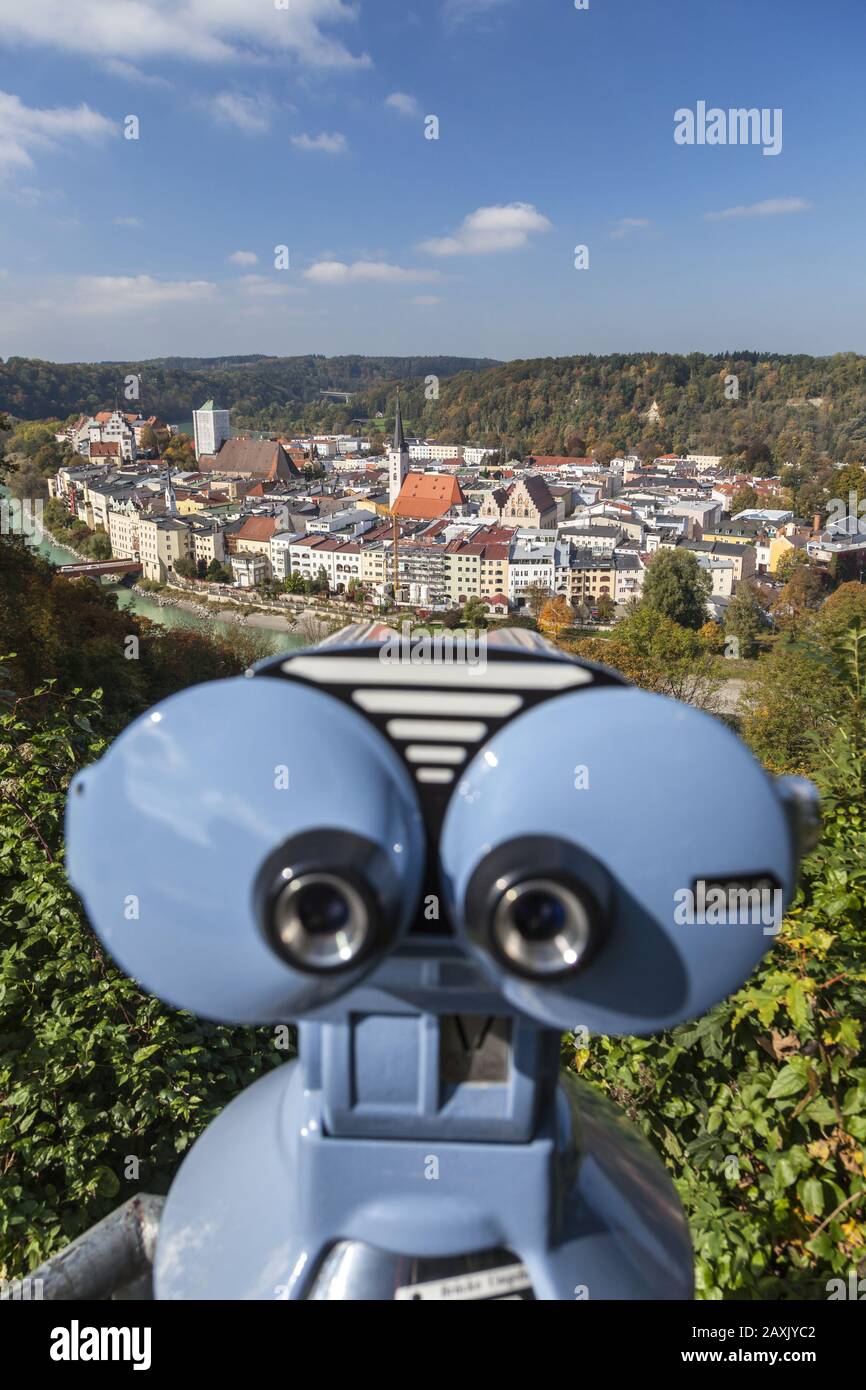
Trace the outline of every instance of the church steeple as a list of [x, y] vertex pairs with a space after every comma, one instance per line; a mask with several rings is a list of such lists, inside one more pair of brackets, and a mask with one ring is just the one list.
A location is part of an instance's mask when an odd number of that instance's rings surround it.
[[410, 467], [410, 457], [409, 450], [405, 437], [400, 400], [398, 392], [396, 409], [394, 442], [389, 457], [389, 505], [392, 510], [399, 495]]
[[397, 397], [394, 442], [394, 452], [401, 453], [407, 450], [403, 424], [401, 407], [399, 394], [398, 390]]
[[165, 502], [166, 514], [171, 517], [176, 517], [177, 513], [176, 500], [171, 475], [171, 466], [168, 462], [166, 469], [165, 494]]

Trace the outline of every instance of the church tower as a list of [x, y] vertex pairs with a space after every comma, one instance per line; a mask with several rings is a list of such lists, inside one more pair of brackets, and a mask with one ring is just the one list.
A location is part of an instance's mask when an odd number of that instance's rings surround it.
[[410, 458], [409, 451], [405, 438], [400, 401], [398, 393], [396, 412], [395, 431], [393, 448], [389, 455], [389, 507], [393, 508], [410, 468]]
[[166, 469], [165, 482], [165, 505], [166, 515], [172, 517], [176, 517], [177, 513], [176, 500], [171, 475], [171, 466], [169, 462]]

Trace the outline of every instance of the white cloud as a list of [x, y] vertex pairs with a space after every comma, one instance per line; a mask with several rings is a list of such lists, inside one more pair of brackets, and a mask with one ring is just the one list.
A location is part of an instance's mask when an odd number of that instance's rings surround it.
[[254, 298], [283, 298], [291, 295], [307, 292], [286, 284], [263, 275], [252, 274], [241, 277], [238, 282], [244, 294]]
[[143, 72], [133, 64], [123, 59], [109, 58], [103, 64], [103, 70], [110, 75], [121, 80], [152, 87], [167, 87], [171, 85], [165, 78], [157, 75], [150, 75]]
[[[227, 268], [217, 282], [144, 275], [126, 277], [114, 274], [79, 278], [47, 274], [40, 266], [28, 274], [19, 269], [0, 281], [0, 357], [18, 354], [60, 361], [130, 361], [173, 354], [187, 355], [301, 351], [293, 334], [297, 321], [324, 319], [333, 306], [317, 308], [307, 286], [263, 285], [264, 280], [287, 282], [289, 275], [249, 277], [235, 275]], [[324, 328], [310, 351], [327, 352]]]
[[513, 250], [524, 246], [532, 234], [548, 231], [553, 224], [532, 205], [524, 202], [481, 208], [468, 215], [454, 235], [425, 241], [420, 249], [436, 256], [471, 255]]
[[197, 303], [212, 297], [217, 291], [216, 284], [205, 281], [179, 281], [159, 280], [147, 275], [133, 276], [82, 276], [75, 280], [51, 302], [57, 312], [100, 317], [143, 313], [169, 305]]
[[121, 227], [137, 228], [142, 226], [142, 220], [136, 216], [118, 216], [113, 219], [114, 225]]
[[16, 95], [0, 90], [0, 174], [34, 167], [34, 154], [55, 149], [68, 141], [96, 142], [116, 133], [117, 127], [114, 122], [83, 104], [76, 108], [61, 108], [39, 109], [25, 106]]
[[416, 117], [419, 112], [419, 105], [417, 99], [412, 95], [401, 92], [393, 92], [386, 98], [385, 105], [408, 117]]
[[331, 32], [334, 27], [358, 22], [358, 8], [345, 0], [291, 0], [287, 8], [279, 9], [270, 0], [141, 0], [45, 0], [0, 0], [0, 37], [6, 45], [20, 44], [84, 54], [93, 59], [114, 58], [126, 63], [131, 52], [139, 62], [154, 58], [222, 63], [286, 53], [313, 67], [369, 67], [371, 62], [366, 54], [354, 54]]
[[369, 282], [406, 283], [432, 281], [440, 278], [439, 273], [402, 267], [381, 261], [359, 261], [349, 264], [336, 260], [322, 260], [309, 267], [304, 273], [306, 278], [318, 284], [336, 285]]
[[258, 256], [255, 252], [242, 250], [238, 250], [228, 257], [228, 262], [241, 266], [248, 266], [257, 264], [258, 260]]
[[258, 134], [266, 132], [270, 127], [270, 104], [263, 98], [256, 96], [248, 96], [230, 91], [223, 91], [211, 98], [207, 104], [208, 109], [218, 123], [232, 126], [247, 134]]
[[442, 302], [441, 297], [434, 295], [421, 295], [413, 297], [411, 302], [415, 305], [422, 307], [432, 307]]
[[346, 152], [348, 148], [345, 135], [338, 133], [329, 134], [324, 132], [314, 137], [307, 134], [302, 134], [291, 137], [291, 143], [297, 148], [307, 151], [323, 152], [330, 154], [341, 154]]
[[713, 221], [791, 214], [811, 209], [811, 203], [802, 198], [771, 199], [746, 206], [735, 206], [721, 211], [704, 213], [704, 220]]
[[615, 228], [611, 231], [610, 236], [615, 239], [623, 239], [635, 231], [646, 229], [651, 225], [649, 220], [645, 218], [633, 218], [628, 217], [620, 219]]
[[28, 185], [13, 185], [4, 191], [4, 196], [22, 206], [29, 207], [34, 207], [42, 205], [47, 202], [54, 202], [63, 196], [58, 188], [47, 190]]

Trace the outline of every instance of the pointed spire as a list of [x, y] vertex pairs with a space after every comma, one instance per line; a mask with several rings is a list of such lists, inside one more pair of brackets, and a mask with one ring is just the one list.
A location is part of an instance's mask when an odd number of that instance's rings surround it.
[[167, 462], [166, 473], [165, 500], [166, 511], [169, 516], [173, 517], [177, 516], [176, 500], [171, 475], [171, 467], [170, 462]]
[[394, 443], [394, 451], [400, 453], [407, 451], [407, 447], [405, 438], [399, 392], [398, 390], [397, 397]]

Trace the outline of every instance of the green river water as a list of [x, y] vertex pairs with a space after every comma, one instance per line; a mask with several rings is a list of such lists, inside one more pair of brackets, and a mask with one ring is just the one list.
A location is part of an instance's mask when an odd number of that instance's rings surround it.
[[[116, 595], [120, 607], [132, 610], [143, 617], [169, 628], [180, 627], [207, 628], [227, 634], [237, 630], [237, 624], [207, 619], [174, 607], [163, 607], [148, 598], [120, 585], [103, 585]], [[259, 633], [268, 638], [274, 652], [293, 649], [303, 644], [296, 636], [283, 630], [261, 626], [249, 625], [246, 630]], [[56, 566], [75, 563], [77, 558], [73, 553], [45, 538], [37, 548], [38, 552]]]

